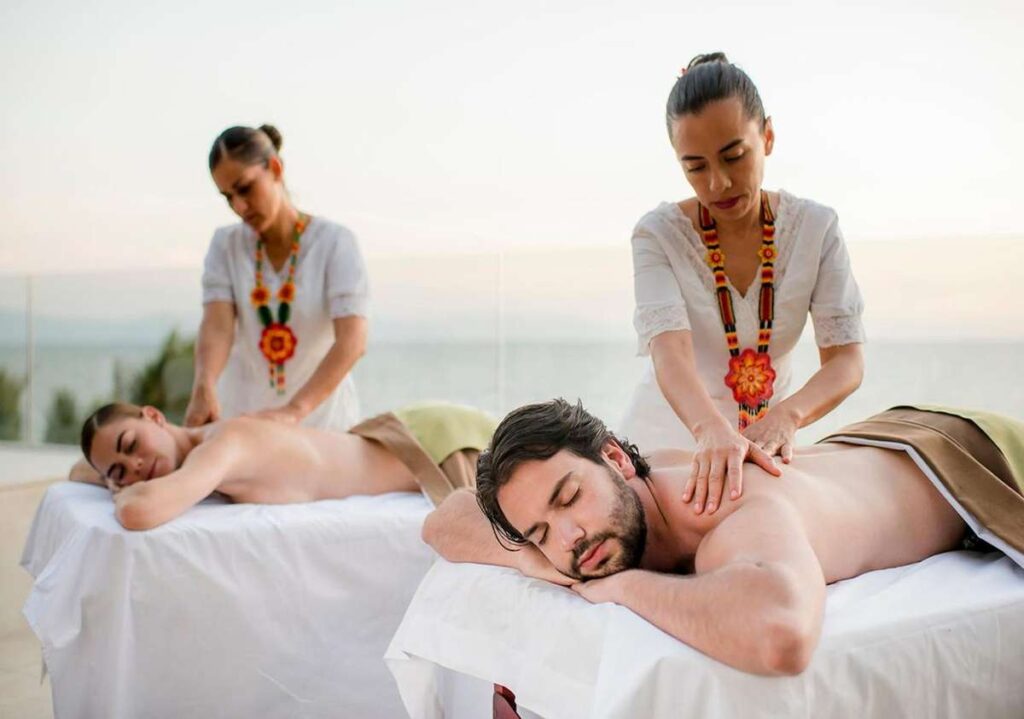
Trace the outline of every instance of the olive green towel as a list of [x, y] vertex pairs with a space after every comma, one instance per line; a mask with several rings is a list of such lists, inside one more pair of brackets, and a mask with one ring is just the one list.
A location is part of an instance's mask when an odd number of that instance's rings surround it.
[[496, 427], [496, 421], [485, 413], [469, 407], [453, 404], [433, 402], [406, 406], [394, 412], [435, 463], [439, 464], [452, 453], [464, 449], [482, 450], [486, 448]]

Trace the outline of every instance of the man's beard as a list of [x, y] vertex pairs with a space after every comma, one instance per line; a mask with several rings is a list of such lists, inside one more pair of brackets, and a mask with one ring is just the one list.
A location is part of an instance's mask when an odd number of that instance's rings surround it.
[[[645, 549], [647, 530], [644, 510], [639, 498], [620, 475], [610, 467], [605, 467], [612, 481], [616, 497], [616, 502], [611, 514], [610, 529], [598, 534], [579, 546], [574, 550], [570, 570], [570, 576], [582, 580], [599, 578], [639, 566]], [[609, 555], [593, 574], [582, 575], [579, 565], [580, 560], [588, 552], [602, 542], [615, 539], [619, 545], [619, 552], [614, 555]]]

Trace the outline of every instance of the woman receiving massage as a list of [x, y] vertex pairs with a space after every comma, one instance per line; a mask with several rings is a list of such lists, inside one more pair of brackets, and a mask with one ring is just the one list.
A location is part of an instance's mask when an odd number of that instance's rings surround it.
[[270, 419], [343, 432], [360, 417], [351, 370], [365, 351], [367, 332], [367, 282], [364, 264], [354, 236], [348, 229], [322, 217], [304, 213], [295, 207], [285, 186], [281, 134], [269, 124], [258, 128], [232, 127], [219, 134], [209, 154], [209, 169], [217, 187], [241, 222], [215, 231], [206, 259], [202, 281], [204, 310], [196, 344], [194, 384], [184, 421], [188, 427], [245, 414], [256, 414]]
[[[695, 57], [674, 84], [667, 103], [666, 120], [671, 145], [695, 196], [679, 202], [663, 203], [639, 219], [632, 238], [636, 303], [634, 321], [641, 353], [652, 360], [634, 393], [620, 430], [642, 446], [694, 448], [690, 478], [682, 494], [696, 513], [715, 513], [727, 479], [731, 499], [740, 495], [742, 463], [746, 458], [778, 476], [772, 455], [791, 461], [796, 431], [827, 414], [858, 387], [863, 375], [861, 297], [853, 276], [835, 211], [818, 203], [762, 187], [765, 159], [774, 149], [774, 129], [752, 80], [720, 52]], [[821, 367], [798, 391], [790, 393], [791, 353], [811, 312]]]

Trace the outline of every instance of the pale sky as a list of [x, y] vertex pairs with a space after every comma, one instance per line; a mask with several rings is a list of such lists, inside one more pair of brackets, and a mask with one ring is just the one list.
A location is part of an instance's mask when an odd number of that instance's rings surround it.
[[[696, 53], [721, 49], [751, 74], [775, 123], [777, 146], [768, 161], [766, 184], [834, 206], [850, 244], [879, 239], [966, 238], [972, 243], [1024, 235], [1019, 217], [1024, 128], [1024, 56], [1020, 42], [1024, 3], [1014, 0], [891, 0], [883, 2], [525, 2], [507, 3], [326, 0], [146, 3], [124, 1], [4, 0], [0, 13], [0, 273], [142, 270], [200, 265], [214, 227], [235, 221], [208, 178], [206, 158], [211, 141], [227, 125], [272, 122], [283, 131], [287, 181], [300, 207], [351, 226], [369, 256], [627, 244], [635, 220], [658, 202], [688, 195], [663, 127], [664, 102], [679, 69]], [[955, 273], [957, 256], [931, 260]]]

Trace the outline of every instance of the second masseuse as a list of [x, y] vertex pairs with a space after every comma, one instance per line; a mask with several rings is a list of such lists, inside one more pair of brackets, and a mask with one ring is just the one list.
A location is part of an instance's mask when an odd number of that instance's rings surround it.
[[[661, 205], [640, 219], [633, 236], [636, 307], [634, 320], [641, 354], [651, 353], [652, 367], [636, 389], [621, 431], [642, 446], [695, 446], [692, 475], [682, 497], [698, 512], [716, 510], [726, 482], [733, 498], [741, 492], [742, 462], [747, 458], [776, 474], [771, 455], [790, 461], [796, 431], [828, 413], [859, 386], [863, 375], [861, 300], [834, 210], [812, 201], [762, 189], [765, 158], [771, 153], [775, 139], [771, 119], [766, 117], [758, 91], [748, 76], [720, 53], [697, 56], [677, 80], [669, 96], [666, 118], [671, 144], [696, 198]], [[820, 368], [799, 391], [789, 394], [791, 354], [810, 312], [820, 356]]]
[[339, 224], [303, 213], [294, 207], [285, 186], [280, 133], [271, 125], [258, 128], [232, 127], [219, 134], [209, 154], [209, 168], [217, 188], [243, 222], [216, 230], [207, 255], [202, 280], [204, 310], [195, 352], [195, 379], [185, 421], [190, 427], [249, 412], [275, 420], [343, 431], [359, 419], [359, 407], [351, 370], [366, 349], [368, 285], [364, 263], [353, 233]]

